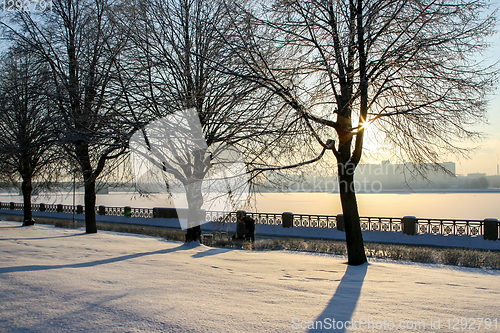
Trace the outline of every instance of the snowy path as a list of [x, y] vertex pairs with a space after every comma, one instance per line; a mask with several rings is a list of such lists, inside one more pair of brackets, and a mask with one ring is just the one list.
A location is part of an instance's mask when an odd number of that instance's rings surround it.
[[[344, 257], [283, 252], [268, 252], [216, 249], [203, 246], [191, 247], [157, 238], [106, 232], [88, 236], [81, 230], [61, 229], [43, 225], [25, 228], [14, 222], [0, 222], [0, 332], [299, 332], [313, 321], [317, 327], [324, 323], [323, 332], [345, 330], [326, 330], [333, 321], [350, 321], [361, 332], [384, 332], [388, 331], [413, 332], [456, 332], [460, 331], [487, 332], [500, 331], [500, 272], [429, 265], [421, 265], [376, 261], [361, 267], [347, 267]], [[479, 320], [469, 320], [464, 330], [462, 318], [489, 318], [491, 322], [483, 320], [479, 329]], [[440, 318], [440, 330], [430, 326]]]

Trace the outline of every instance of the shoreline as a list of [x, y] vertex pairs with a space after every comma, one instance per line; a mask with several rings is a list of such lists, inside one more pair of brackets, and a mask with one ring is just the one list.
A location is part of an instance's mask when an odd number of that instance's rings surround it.
[[[355, 194], [432, 194], [436, 193], [449, 194], [461, 193], [468, 194], [483, 194], [500, 193], [500, 188], [490, 188], [486, 189], [385, 189], [378, 191], [369, 191], [357, 190]], [[295, 193], [302, 194], [339, 194], [339, 190], [320, 190], [316, 191], [310, 190], [303, 190], [286, 191], [259, 189], [251, 193], [254, 194], [291, 194]], [[98, 193], [97, 196], [104, 195], [124, 195], [140, 196], [144, 195], [137, 192], [123, 191], [114, 191], [110, 189], [108, 193]], [[62, 195], [66, 196], [72, 194], [72, 191], [62, 191], [58, 192], [48, 192], [32, 196], [34, 197], [45, 197], [53, 195]], [[14, 192], [0, 192], [0, 196], [22, 197], [22, 194], [18, 194]], [[162, 195], [166, 193], [152, 192], [148, 195], [153, 196]], [[76, 191], [75, 195], [84, 195], [84, 191]]]
[[[500, 189], [493, 188], [491, 189], [478, 190], [476, 189], [411, 189], [392, 189], [377, 191], [356, 191], [356, 194], [437, 194], [453, 194], [457, 193], [472, 194], [483, 194], [500, 193]], [[258, 194], [292, 194], [294, 193], [307, 194], [311, 193], [312, 194], [322, 193], [327, 194], [337, 194], [341, 193], [337, 190], [326, 190], [322, 191], [265, 191], [255, 192]]]

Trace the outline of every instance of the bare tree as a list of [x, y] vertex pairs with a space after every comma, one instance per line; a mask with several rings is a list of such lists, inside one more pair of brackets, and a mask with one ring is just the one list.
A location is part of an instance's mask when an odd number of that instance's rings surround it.
[[[468, 152], [455, 143], [460, 140], [478, 138], [480, 134], [471, 130], [471, 126], [486, 121], [487, 94], [492, 91], [498, 72], [475, 59], [487, 46], [484, 40], [494, 32], [496, 12], [491, 11], [487, 1], [467, 0], [402, 0], [396, 1], [374, 0], [315, 0], [307, 1], [281, 0], [270, 2], [263, 6], [244, 9], [241, 5], [233, 12], [234, 30], [231, 38], [225, 38], [240, 55], [246, 66], [238, 71], [225, 71], [262, 85], [281, 98], [288, 107], [296, 111], [319, 146], [332, 152], [337, 161], [340, 195], [345, 223], [349, 265], [358, 265], [366, 262], [353, 177], [362, 156], [366, 129], [372, 125], [380, 132], [383, 143], [391, 146], [394, 153], [404, 160], [438, 168], [440, 159], [448, 153], [463, 155]], [[273, 44], [277, 51], [271, 54], [265, 51]]]
[[[188, 200], [189, 211], [199, 211], [202, 204], [201, 182], [210, 172], [217, 158], [217, 149], [222, 143], [233, 146], [242, 153], [248, 169], [270, 165], [266, 156], [278, 155], [282, 145], [277, 144], [287, 136], [291, 138], [302, 128], [295, 126], [297, 117], [282, 109], [270, 98], [272, 94], [258, 84], [223, 73], [218, 66], [234, 69], [241, 65], [218, 34], [224, 34], [232, 23], [221, 1], [207, 2], [196, 0], [177, 0], [159, 1], [151, 0], [134, 3], [129, 14], [138, 18], [134, 35], [135, 47], [127, 53], [129, 67], [122, 70], [120, 78], [127, 87], [127, 99], [131, 112], [139, 113], [137, 119], [146, 119], [150, 122], [187, 110], [194, 110], [197, 119], [185, 123], [198, 123], [201, 128], [201, 142], [194, 144], [199, 148], [188, 156], [181, 156], [179, 146], [172, 144], [172, 149], [178, 153], [158, 153], [158, 163], [171, 180], [176, 180], [183, 184]], [[200, 240], [200, 228], [196, 223], [187, 230], [186, 241]], [[143, 128], [145, 143], [149, 146], [148, 135], [152, 135], [150, 126]], [[175, 155], [175, 159], [167, 159], [165, 155]], [[166, 132], [162, 139], [167, 140], [169, 136]], [[185, 126], [193, 129], [197, 126]]]
[[46, 95], [50, 89], [47, 83], [49, 74], [48, 69], [35, 58], [25, 53], [21, 53], [13, 49], [4, 55], [2, 60], [0, 90], [0, 170], [4, 178], [15, 184], [20, 180], [24, 206], [24, 225], [33, 225], [34, 221], [32, 217], [31, 198], [34, 187], [33, 182], [37, 182], [38, 188], [42, 185], [47, 188], [55, 182], [60, 173], [55, 163], [61, 163], [62, 157], [60, 151], [56, 146], [57, 140], [55, 129], [56, 119], [52, 113], [54, 106]]
[[127, 119], [121, 108], [122, 88], [115, 80], [117, 71], [117, 60], [121, 51], [127, 42], [127, 38], [117, 26], [115, 18], [121, 11], [120, 2], [101, 0], [53, 0], [51, 9], [37, 15], [24, 12], [14, 13], [9, 25], [3, 24], [6, 35], [12, 39], [19, 40], [30, 47], [37, 57], [50, 68], [50, 83], [55, 87], [55, 93], [51, 96], [61, 117], [58, 130], [61, 143], [70, 159], [74, 161], [83, 177], [85, 192], [84, 196], [86, 227], [86, 233], [97, 233], [95, 214], [96, 193], [95, 189], [96, 181], [111, 162], [125, 155], [128, 140], [134, 129], [133, 122]]

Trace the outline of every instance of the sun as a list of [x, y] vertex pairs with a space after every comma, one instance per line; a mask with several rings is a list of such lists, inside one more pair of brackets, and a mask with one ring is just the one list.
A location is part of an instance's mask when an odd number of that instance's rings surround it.
[[362, 123], [361, 122], [360, 128], [361, 128], [367, 131], [368, 130], [373, 127], [373, 125], [371, 121], [367, 121]]

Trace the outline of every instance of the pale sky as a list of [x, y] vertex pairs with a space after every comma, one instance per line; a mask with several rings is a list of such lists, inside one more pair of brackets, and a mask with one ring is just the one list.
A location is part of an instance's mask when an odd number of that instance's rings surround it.
[[[475, 127], [474, 130], [484, 133], [483, 139], [479, 142], [461, 143], [460, 146], [470, 148], [474, 147], [476, 150], [470, 154], [469, 159], [462, 158], [458, 159], [452, 156], [447, 157], [443, 157], [442, 162], [452, 161], [456, 163], [456, 174], [466, 175], [470, 173], [484, 173], [488, 175], [495, 175], [497, 172], [497, 165], [500, 165], [500, 83], [497, 83], [497, 87], [494, 96], [491, 96], [491, 100], [488, 107], [488, 116], [489, 124]], [[497, 26], [497, 33], [490, 40], [491, 46], [490, 50], [478, 59], [486, 59], [487, 64], [492, 64], [500, 61], [500, 31], [500, 16]], [[382, 156], [370, 155], [369, 151], [376, 152], [378, 149], [378, 145], [369, 139], [365, 144], [365, 152], [363, 160], [366, 163], [380, 163], [381, 160], [388, 159], [393, 163], [398, 162]], [[491, 1], [496, 8], [500, 7], [500, 0]], [[500, 67], [499, 63], [496, 68]], [[367, 134], [367, 138], [371, 135]]]
[[[497, 165], [500, 165], [500, 84], [497, 84], [497, 90], [491, 100], [488, 110], [489, 125], [479, 126], [475, 129], [485, 133], [483, 140], [478, 143], [467, 145], [470, 147], [477, 147], [476, 151], [470, 155], [470, 159], [459, 159], [449, 158], [443, 161], [451, 161], [456, 163], [456, 173], [465, 175], [473, 172], [485, 173], [488, 175], [493, 175], [497, 173]], [[490, 64], [500, 61], [500, 33], [498, 32], [491, 39], [492, 46], [489, 52], [485, 56]], [[500, 7], [500, 0], [491, 1], [496, 8]], [[377, 163], [373, 160], [365, 155], [365, 162]], [[500, 30], [500, 18], [497, 27], [497, 31]], [[370, 150], [369, 145], [366, 146], [367, 150]]]
[[[478, 144], [479, 150], [472, 154], [470, 160], [451, 160], [457, 163], [456, 168], [457, 174], [464, 174], [476, 172], [485, 173], [490, 176], [497, 173], [497, 165], [500, 165], [500, 84], [497, 84], [497, 89], [489, 105], [488, 110], [489, 125], [478, 127], [478, 129], [486, 134], [484, 140]], [[500, 61], [500, 34], [498, 30], [500, 30], [500, 19], [497, 26], [497, 32], [491, 40], [492, 46], [490, 51], [487, 55], [488, 61], [492, 63]], [[500, 7], [500, 0], [494, 1], [496, 7]]]

